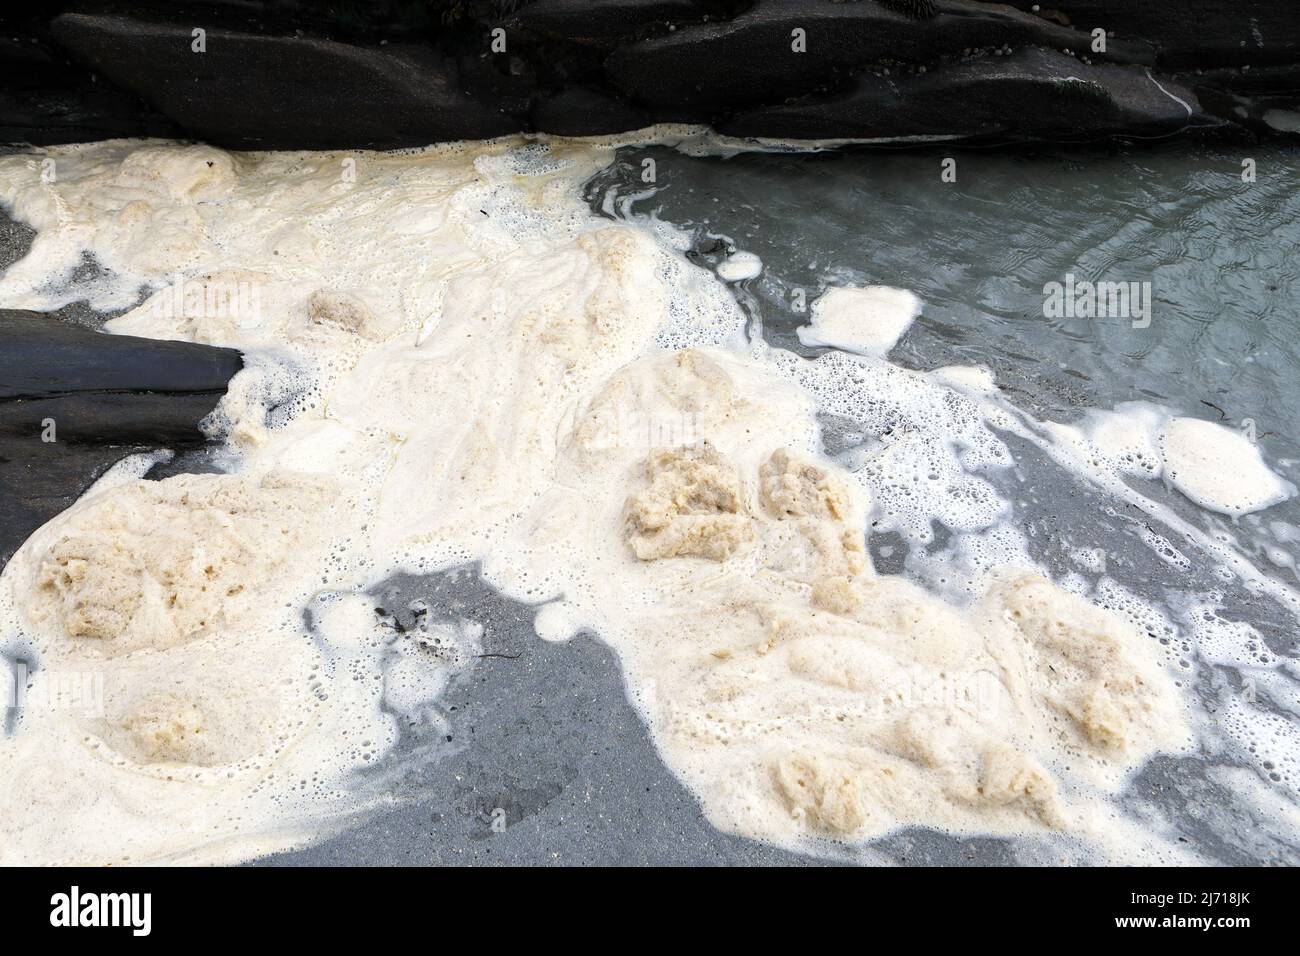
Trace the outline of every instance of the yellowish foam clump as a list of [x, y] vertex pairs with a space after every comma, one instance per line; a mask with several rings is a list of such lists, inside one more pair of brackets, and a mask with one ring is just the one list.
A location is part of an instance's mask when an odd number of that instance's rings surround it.
[[135, 755], [143, 763], [173, 762], [206, 765], [218, 762], [213, 754], [204, 752], [207, 742], [212, 737], [205, 715], [195, 702], [170, 694], [162, 694], [150, 698], [119, 722], [119, 726]]
[[[663, 745], [671, 760], [700, 789], [715, 821], [782, 842], [817, 833], [860, 840], [905, 825], [938, 826], [962, 832], [1023, 832], [1041, 827], [1086, 832], [1094, 822], [1079, 788], [1110, 791], [1121, 783], [1128, 768], [1155, 749], [1178, 748], [1186, 731], [1167, 679], [1153, 667], [1142, 637], [1108, 614], [1094, 619], [1092, 605], [1072, 599], [1040, 577], [998, 583], [970, 613], [935, 609], [909, 585], [889, 578], [867, 582], [860, 613], [831, 614], [768, 581], [760, 588], [727, 588], [726, 616], [706, 625], [687, 625], [698, 606], [646, 621], [638, 630], [646, 645], [630, 651], [633, 677], [650, 682]], [[1062, 650], [1095, 640], [1103, 645], [1097, 653]], [[1066, 623], [1079, 612], [1086, 623]], [[655, 635], [671, 633], [673, 646]]]
[[826, 468], [795, 456], [786, 448], [775, 450], [759, 470], [760, 496], [767, 513], [782, 521], [793, 521], [816, 554], [815, 576], [811, 582], [813, 603], [830, 610], [847, 614], [861, 603], [861, 594], [855, 583], [867, 567], [864, 533], [853, 519], [861, 516], [861, 509], [855, 508], [844, 480]]
[[[816, 835], [859, 841], [905, 825], [939, 826], [962, 832], [1085, 831], [1099, 825], [1085, 793], [1112, 791], [1150, 751], [1183, 746], [1187, 729], [1171, 683], [1154, 663], [1150, 641], [1128, 623], [1035, 575], [1006, 573], [969, 610], [952, 606], [899, 578], [875, 576], [865, 553], [866, 494], [836, 466], [804, 448], [809, 428], [803, 399], [772, 373], [718, 352], [698, 350], [630, 363], [610, 386], [609, 402], [633, 396], [650, 417], [670, 418], [688, 405], [701, 429], [696, 444], [649, 452], [611, 439], [600, 399], [576, 427], [570, 452], [583, 463], [587, 541], [576, 557], [616, 584], [595, 601], [599, 631], [618, 649], [668, 762], [701, 794], [709, 817], [721, 826], [788, 844]], [[634, 603], [613, 604], [613, 593], [649, 595]], [[617, 500], [627, 475], [638, 490], [625, 502]], [[616, 528], [628, 546], [611, 549], [608, 535]]]
[[54, 539], [39, 556], [28, 608], [35, 619], [53, 618], [68, 638], [94, 641], [97, 649], [107, 655], [125, 654], [144, 648], [166, 648], [207, 633], [234, 626], [259, 598], [260, 586], [280, 573], [285, 563], [306, 552], [304, 529], [329, 497], [326, 481], [273, 475], [259, 484], [235, 476], [186, 475], [160, 482], [136, 482], [86, 501], [59, 523]]
[[722, 561], [741, 546], [750, 530], [749, 517], [741, 512], [742, 498], [739, 481], [734, 469], [707, 445], [655, 452], [647, 462], [646, 471], [649, 487], [628, 501], [627, 530], [629, 542], [638, 559], [647, 560], [694, 555]]

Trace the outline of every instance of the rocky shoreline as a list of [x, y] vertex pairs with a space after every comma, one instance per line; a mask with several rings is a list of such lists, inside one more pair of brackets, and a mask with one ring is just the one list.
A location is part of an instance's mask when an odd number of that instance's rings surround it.
[[30, 533], [69, 506], [109, 468], [127, 456], [164, 447], [175, 450], [198, 446], [207, 440], [198, 423], [216, 407], [230, 379], [242, 368], [242, 358], [236, 350], [102, 333], [52, 316], [19, 310], [0, 310], [0, 568]]
[[384, 0], [321, 5], [304, 2], [94, 3], [73, 0], [6, 17], [0, 64], [7, 78], [0, 104], [0, 141], [47, 144], [129, 136], [195, 138], [233, 149], [397, 148], [526, 132], [579, 136], [624, 132], [656, 123], [696, 123], [736, 137], [907, 143], [942, 141], [984, 144], [1162, 138], [1182, 134], [1240, 137], [1300, 136], [1300, 18], [1285, 0], [1061, 0], [1044, 4], [935, 0], [432, 0], [415, 4]]

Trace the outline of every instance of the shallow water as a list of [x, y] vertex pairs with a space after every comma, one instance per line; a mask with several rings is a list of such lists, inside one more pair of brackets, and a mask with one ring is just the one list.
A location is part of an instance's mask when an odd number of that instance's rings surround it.
[[[1186, 146], [1155, 151], [1067, 154], [958, 153], [956, 183], [940, 182], [942, 153], [746, 154], [727, 159], [689, 157], [666, 149], [624, 150], [621, 164], [596, 179], [595, 190], [617, 183], [621, 198], [648, 188], [639, 181], [644, 158], [656, 159], [657, 190], [632, 204], [633, 209], [700, 232], [725, 235], [767, 264], [761, 279], [746, 284], [772, 342], [808, 355], [791, 331], [807, 320], [790, 306], [792, 289], [803, 288], [810, 303], [828, 283], [893, 285], [915, 290], [926, 303], [925, 314], [890, 356], [916, 369], [976, 361], [992, 367], [1004, 389], [1036, 414], [1071, 413], [1073, 409], [1144, 398], [1218, 418], [1201, 400], [1220, 405], [1232, 421], [1255, 417], [1269, 453], [1290, 458], [1299, 450], [1300, 392], [1293, 385], [1300, 362], [1297, 309], [1300, 292], [1300, 152], [1272, 147], [1238, 151]], [[1044, 283], [1064, 280], [1068, 272], [1080, 279], [1152, 282], [1155, 304], [1149, 329], [1117, 319], [1050, 319], [1043, 317]], [[1242, 161], [1256, 160], [1257, 182], [1242, 183]]]
[[[1129, 152], [1043, 153], [1027, 156], [996, 152], [957, 153], [957, 182], [939, 181], [944, 152], [899, 153], [743, 154], [727, 159], [689, 157], [665, 148], [628, 150], [590, 185], [592, 200], [621, 215], [651, 216], [693, 232], [698, 249], [716, 236], [763, 259], [762, 276], [734, 287], [768, 342], [804, 355], [817, 355], [793, 334], [809, 317], [795, 308], [798, 289], [809, 304], [830, 284], [881, 284], [911, 289], [925, 301], [924, 312], [890, 353], [891, 362], [922, 370], [963, 363], [988, 366], [1006, 398], [1038, 419], [1076, 422], [1081, 410], [1134, 401], [1156, 402], [1180, 414], [1253, 430], [1265, 457], [1287, 479], [1300, 478], [1300, 281], [1300, 151], [1271, 147], [1246, 150], [1186, 146]], [[1126, 318], [1050, 318], [1044, 315], [1044, 284], [1065, 281], [1069, 273], [1081, 280], [1150, 283], [1153, 300], [1148, 327]], [[1245, 521], [1300, 519], [1300, 500], [1292, 499]], [[1160, 499], [1205, 527], [1217, 521], [1173, 493]], [[640, 182], [645, 158], [654, 158], [657, 181], [651, 188]], [[1255, 161], [1257, 181], [1242, 182], [1242, 161]], [[697, 261], [715, 262], [724, 256], [716, 252]], [[1294, 571], [1275, 571], [1294, 583]]]

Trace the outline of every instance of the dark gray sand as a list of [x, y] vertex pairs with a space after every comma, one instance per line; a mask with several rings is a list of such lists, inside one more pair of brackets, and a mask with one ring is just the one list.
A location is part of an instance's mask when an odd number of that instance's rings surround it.
[[[482, 657], [446, 691], [440, 706], [451, 727], [450, 739], [431, 740], [417, 732], [407, 735], [406, 748], [428, 748], [436, 757], [406, 776], [379, 784], [407, 803], [320, 845], [267, 858], [264, 864], [439, 864], [810, 865], [819, 860], [719, 832], [706, 822], [696, 801], [663, 764], [625, 693], [618, 663], [609, 647], [586, 633], [565, 644], [541, 641], [532, 631], [533, 608], [503, 598], [466, 569], [446, 576], [396, 578], [376, 591], [395, 628], [413, 628], [417, 623], [408, 605], [421, 600], [435, 614], [472, 619], [484, 626]], [[919, 864], [1010, 863], [1008, 844], [997, 840], [960, 840], [927, 831], [908, 831], [878, 844], [878, 849], [901, 862]]]

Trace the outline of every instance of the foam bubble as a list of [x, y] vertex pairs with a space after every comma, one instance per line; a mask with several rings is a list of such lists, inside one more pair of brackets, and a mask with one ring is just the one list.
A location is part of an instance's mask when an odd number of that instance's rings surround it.
[[752, 253], [741, 251], [736, 251], [716, 267], [717, 276], [724, 281], [731, 283], [755, 279], [761, 274], [763, 266], [760, 258]]
[[922, 301], [911, 291], [884, 286], [868, 286], [863, 288], [832, 287], [813, 302], [810, 324], [796, 330], [800, 340], [804, 345], [833, 347], [860, 354], [884, 357], [922, 311]]
[[1264, 509], [1295, 495], [1295, 487], [1272, 472], [1264, 462], [1258, 449], [1241, 433], [1211, 422], [1189, 418], [1173, 418], [1159, 432], [1159, 445], [1167, 480], [1188, 498], [1205, 508], [1235, 516]]

